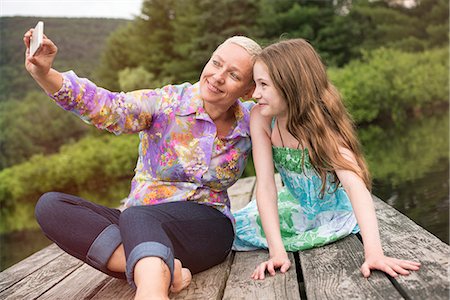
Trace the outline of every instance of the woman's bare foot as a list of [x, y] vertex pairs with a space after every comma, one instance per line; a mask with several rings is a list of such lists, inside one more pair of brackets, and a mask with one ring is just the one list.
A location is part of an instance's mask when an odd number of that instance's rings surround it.
[[173, 293], [178, 293], [182, 290], [189, 286], [190, 283], [192, 278], [192, 275], [189, 269], [185, 268], [182, 267], [182, 264], [180, 260], [176, 259], [174, 261], [174, 272], [172, 286], [171, 284], [170, 291]]

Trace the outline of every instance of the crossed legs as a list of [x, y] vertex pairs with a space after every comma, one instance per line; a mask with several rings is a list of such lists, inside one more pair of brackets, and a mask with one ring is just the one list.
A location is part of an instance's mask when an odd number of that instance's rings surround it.
[[92, 203], [75, 196], [59, 193], [47, 193], [41, 197], [36, 207], [36, 217], [45, 234], [65, 251], [105, 273], [118, 278], [127, 278], [130, 284], [137, 288], [136, 299], [144, 299], [149, 295], [155, 296], [162, 292], [166, 298], [169, 287], [176, 293], [189, 284], [191, 275], [209, 268], [223, 261], [229, 253], [233, 239], [233, 230], [230, 220], [214, 208], [192, 202], [176, 202], [147, 206], [130, 207], [123, 212]]

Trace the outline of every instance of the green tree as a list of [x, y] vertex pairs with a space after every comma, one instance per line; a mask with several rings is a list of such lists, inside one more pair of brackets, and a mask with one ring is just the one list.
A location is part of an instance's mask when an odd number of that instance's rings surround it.
[[[402, 45], [399, 41], [413, 37], [417, 40], [421, 36], [420, 23], [418, 19], [405, 13], [404, 9], [398, 9], [390, 7], [385, 3], [380, 1], [376, 2], [358, 1], [352, 8], [348, 16], [350, 22], [354, 22], [361, 26], [361, 32], [364, 38], [361, 42], [360, 47], [364, 49], [374, 49], [383, 46], [389, 46]], [[416, 49], [407, 49], [418, 51], [423, 50], [419, 41], [414, 47]]]
[[392, 119], [404, 119], [408, 111], [419, 111], [428, 107], [445, 104], [448, 102], [449, 86], [448, 61], [448, 48], [438, 49], [415, 53], [408, 53], [393, 49], [381, 48], [376, 50], [364, 52], [361, 61], [353, 61], [341, 69], [329, 69], [329, 76], [342, 94], [346, 105], [357, 122], [371, 122], [379, 118], [387, 116]]
[[173, 23], [173, 35], [176, 42], [173, 46], [173, 58], [164, 64], [164, 74], [175, 78], [175, 81], [194, 81], [198, 80], [201, 70], [217, 46], [227, 38], [236, 35], [252, 36], [256, 23], [254, 16], [258, 14], [257, 0], [226, 0], [222, 1], [206, 0], [196, 1], [192, 0], [186, 1], [177, 1], [175, 6], [176, 14]]
[[163, 69], [163, 64], [172, 57], [173, 39], [172, 20], [174, 17], [174, 12], [173, 8], [175, 0], [147, 0], [143, 2], [141, 15], [131, 22], [127, 27], [123, 27], [119, 30], [111, 35], [107, 42], [106, 48], [102, 55], [101, 61], [101, 65], [96, 72], [100, 78], [100, 83], [107, 88], [113, 90], [120, 90], [119, 77], [119, 72], [127, 68], [136, 68], [141, 66], [157, 78], [159, 78]]
[[258, 18], [258, 22], [260, 29], [257, 33], [264, 45], [272, 43], [281, 39], [292, 38], [302, 38], [310, 42], [319, 53], [327, 65], [341, 66], [347, 63], [351, 58], [359, 56], [359, 46], [365, 38], [359, 24], [352, 22], [345, 11], [348, 10], [349, 4], [345, 1], [309, 1], [287, 0], [280, 1], [262, 0], [260, 3], [260, 13]]
[[359, 25], [362, 38], [359, 47], [366, 50], [377, 48], [381, 46], [394, 48], [409, 51], [421, 51], [435, 47], [440, 47], [448, 45], [448, 12], [449, 10], [448, 1], [442, 0], [430, 0], [418, 1], [416, 6], [412, 8], [407, 8], [388, 1], [377, 1], [359, 0], [353, 2], [351, 9], [348, 15], [349, 22]]
[[382, 125], [376, 124], [372, 124], [359, 129], [358, 132], [373, 178], [377, 180], [387, 181], [395, 185], [403, 182], [410, 181], [423, 177], [427, 173], [442, 159], [446, 159], [448, 166], [449, 150], [449, 142], [448, 138], [449, 130], [449, 118], [448, 111], [432, 115], [425, 118], [408, 121], [408, 126], [386, 123]]
[[341, 1], [279, 0], [281, 1], [261, 0], [257, 17], [259, 29], [255, 31], [264, 45], [286, 38], [303, 38], [307, 40], [316, 48], [327, 65], [334, 66], [342, 66], [354, 59], [360, 58], [363, 50], [372, 50], [380, 47], [393, 48], [406, 51], [418, 52], [435, 47], [440, 47], [448, 45], [448, 1], [442, 0], [426, 0], [418, 2], [417, 6], [413, 8], [407, 8], [393, 1], [371, 1], [367, 0]]
[[423, 28], [425, 28], [426, 34], [423, 34], [429, 42], [430, 47], [435, 47], [444, 46], [448, 45], [449, 31], [449, 2], [445, 0], [421, 0], [418, 6], [412, 9], [411, 14], [415, 16], [423, 22]]
[[95, 72], [100, 79], [97, 84], [116, 91], [120, 90], [119, 77], [119, 71], [120, 71], [126, 68], [136, 68], [139, 64], [139, 60], [133, 48], [142, 43], [137, 34], [136, 25], [133, 23], [129, 23], [125, 26], [121, 27], [109, 36], [107, 40], [105, 50], [101, 55], [101, 63], [99, 68]]
[[233, 0], [220, 1], [204, 0], [199, 1], [189, 0], [181, 1], [169, 0], [148, 0], [143, 3], [142, 15], [126, 28], [111, 37], [102, 59], [100, 74], [106, 87], [115, 89], [119, 89], [118, 73], [126, 68], [132, 69], [142, 66], [147, 72], [152, 74], [161, 83], [171, 79], [173, 83], [198, 80], [199, 75], [202, 68], [217, 45], [227, 37], [238, 34], [243, 35], [250, 35], [256, 22], [254, 16], [258, 13], [257, 6], [257, 0], [247, 0], [243, 1]]
[[130, 179], [133, 174], [133, 168], [136, 162], [138, 139], [137, 135], [124, 135], [119, 137], [112, 135], [103, 135], [98, 137], [88, 136], [73, 144], [63, 146], [58, 153], [46, 156], [39, 154], [20, 164], [4, 169], [0, 173], [0, 212], [6, 214], [18, 204], [37, 200], [42, 193], [53, 190], [71, 193], [85, 189], [101, 188], [119, 179]]
[[155, 78], [155, 75], [147, 71], [141, 66], [135, 68], [126, 68], [119, 72], [118, 76], [119, 80], [120, 90], [125, 91], [130, 91], [142, 89], [155, 88], [165, 85], [171, 82], [171, 78]]

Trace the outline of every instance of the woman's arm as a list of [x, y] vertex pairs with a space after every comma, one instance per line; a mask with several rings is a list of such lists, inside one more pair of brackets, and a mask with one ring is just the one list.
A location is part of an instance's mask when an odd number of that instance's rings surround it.
[[[346, 170], [336, 170], [337, 175], [348, 195], [352, 205], [358, 224], [360, 228], [364, 246], [365, 261], [361, 267], [361, 271], [364, 277], [370, 277], [370, 269], [377, 269], [385, 272], [394, 278], [399, 274], [404, 275], [409, 275], [408, 270], [419, 270], [420, 263], [393, 258], [385, 256], [382, 249], [374, 206], [371, 194], [366, 187], [363, 181], [357, 174], [352, 171]], [[356, 166], [357, 164], [353, 154], [349, 149], [341, 149], [341, 154]]]
[[251, 116], [250, 127], [252, 140], [253, 156], [257, 179], [256, 196], [258, 209], [261, 219], [262, 224], [268, 243], [270, 258], [258, 266], [252, 274], [252, 279], [264, 279], [265, 270], [267, 269], [271, 275], [275, 275], [275, 268], [281, 268], [281, 272], [286, 272], [290, 266], [290, 262], [281, 239], [277, 200], [277, 191], [274, 178], [274, 168], [272, 154], [272, 147], [270, 135], [270, 126], [271, 122], [270, 118], [263, 117], [259, 112], [260, 106], [255, 106], [251, 112]]
[[90, 123], [101, 129], [107, 130], [116, 134], [138, 132], [150, 126], [153, 114], [158, 110], [163, 96], [175, 92], [170, 89], [144, 90], [127, 93], [115, 93], [98, 87], [87, 79], [77, 77], [74, 72], [61, 73], [51, 68], [57, 52], [57, 46], [44, 35], [42, 46], [33, 57], [29, 56], [30, 37], [32, 33], [32, 29], [24, 34], [24, 42], [27, 48], [25, 62], [26, 69], [41, 87], [64, 109], [72, 112], [85, 121]]

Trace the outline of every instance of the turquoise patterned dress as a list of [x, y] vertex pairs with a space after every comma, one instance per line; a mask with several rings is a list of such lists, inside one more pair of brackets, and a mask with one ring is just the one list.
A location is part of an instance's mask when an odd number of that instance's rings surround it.
[[[325, 192], [323, 198], [319, 198], [322, 182], [320, 178], [311, 166], [307, 149], [295, 149], [280, 147], [272, 147], [274, 164], [280, 174], [285, 186], [278, 192], [278, 207], [282, 240], [286, 251], [298, 251], [321, 246], [333, 242], [359, 230], [348, 196], [342, 186], [336, 188], [330, 181], [331, 177], [328, 178], [327, 192]], [[260, 248], [268, 248], [267, 242], [262, 226], [255, 198], [248, 205], [234, 214], [236, 222], [236, 234], [233, 249], [239, 251], [248, 251]], [[304, 160], [304, 167], [302, 167], [302, 160]]]

